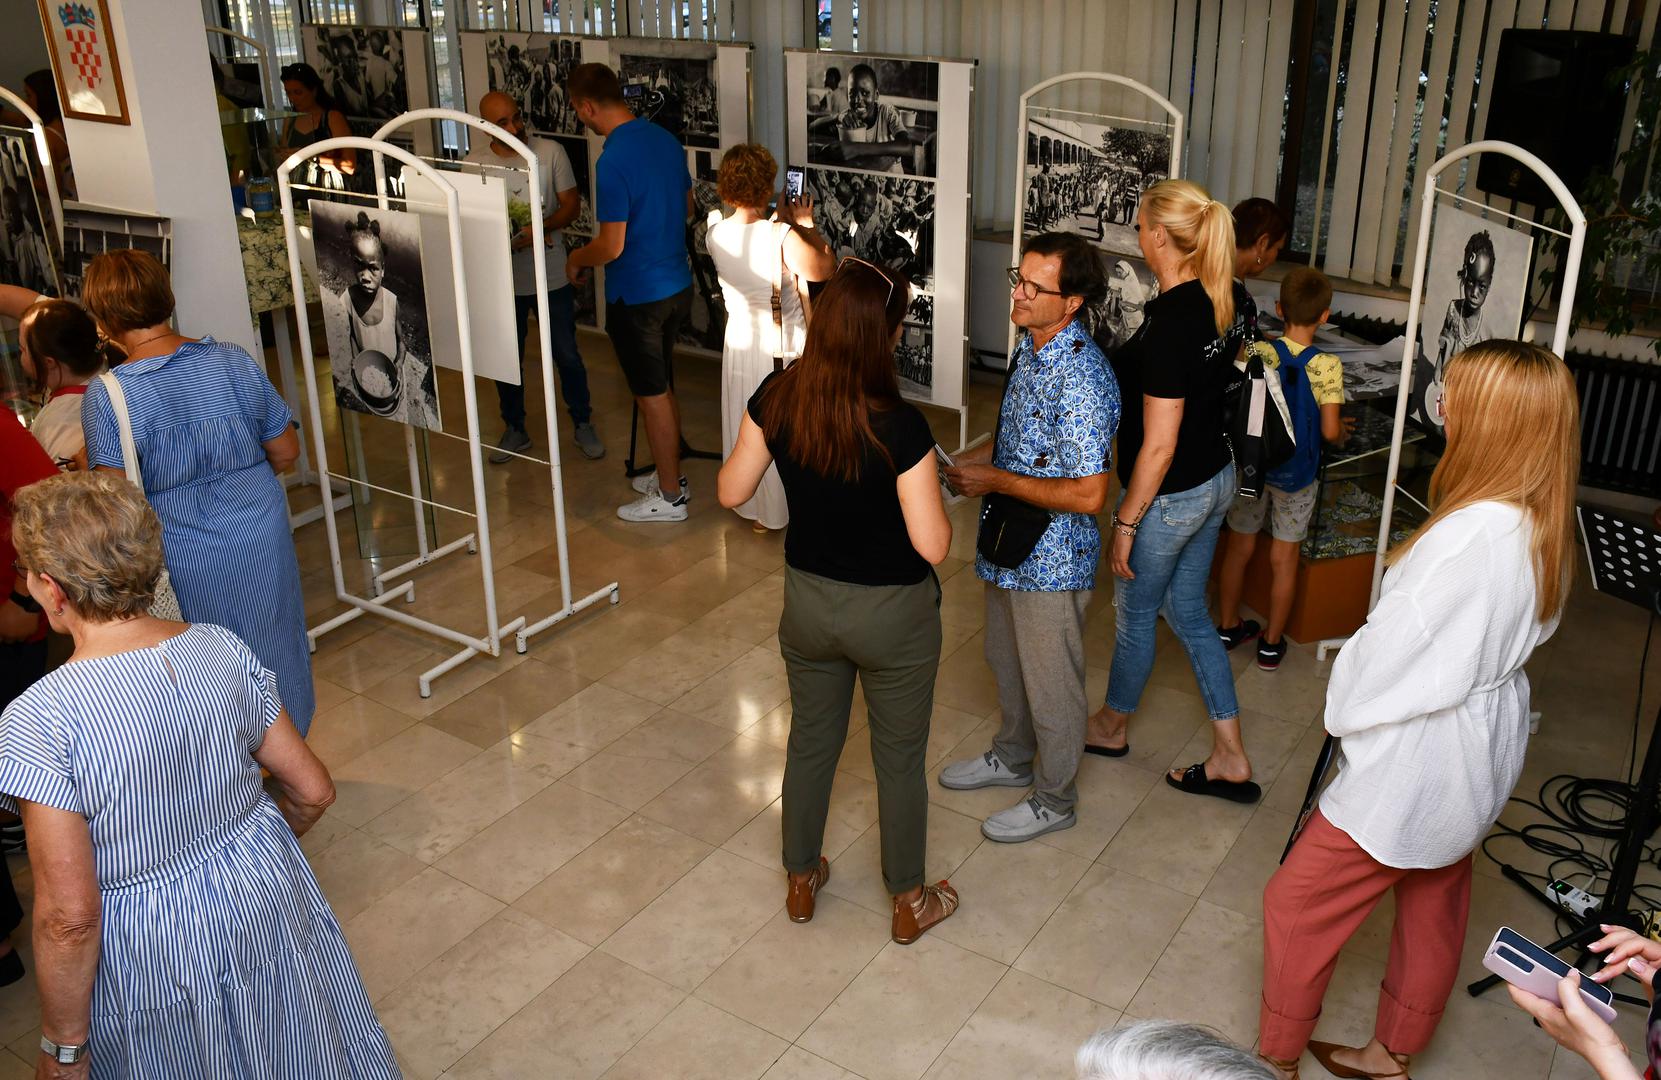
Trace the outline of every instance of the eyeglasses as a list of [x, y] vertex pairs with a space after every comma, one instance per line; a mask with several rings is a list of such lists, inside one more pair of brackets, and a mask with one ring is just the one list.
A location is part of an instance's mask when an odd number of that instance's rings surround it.
[[849, 256], [842, 259], [838, 267], [838, 272], [851, 264], [862, 266], [878, 274], [887, 284], [888, 290], [884, 304], [885, 309], [892, 298], [895, 282], [888, 272], [869, 262], [858, 258]]
[[1020, 298], [1029, 300], [1035, 298], [1039, 295], [1048, 295], [1063, 296], [1068, 294], [1060, 290], [1054, 290], [1042, 288], [1035, 282], [1022, 276], [1018, 267], [1011, 267], [1006, 270], [1006, 275], [1010, 286]]

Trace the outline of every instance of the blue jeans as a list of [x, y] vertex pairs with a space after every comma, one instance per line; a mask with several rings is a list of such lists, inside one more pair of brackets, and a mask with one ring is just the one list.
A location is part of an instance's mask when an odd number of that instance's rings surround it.
[[[549, 291], [549, 335], [554, 365], [558, 375], [561, 394], [574, 424], [588, 423], [592, 413], [586, 370], [575, 339], [574, 289], [567, 285]], [[519, 343], [521, 384], [496, 383], [503, 422], [510, 428], [525, 430], [524, 359], [529, 317], [537, 305], [533, 294], [515, 297], [516, 336]]]
[[1115, 581], [1116, 643], [1107, 698], [1108, 708], [1127, 714], [1136, 710], [1155, 660], [1156, 620], [1163, 606], [1168, 623], [1186, 648], [1211, 720], [1235, 719], [1239, 712], [1233, 673], [1207, 607], [1206, 587], [1221, 525], [1234, 497], [1236, 486], [1235, 468], [1231, 462], [1207, 482], [1185, 491], [1157, 497], [1141, 519], [1129, 561], [1134, 579]]

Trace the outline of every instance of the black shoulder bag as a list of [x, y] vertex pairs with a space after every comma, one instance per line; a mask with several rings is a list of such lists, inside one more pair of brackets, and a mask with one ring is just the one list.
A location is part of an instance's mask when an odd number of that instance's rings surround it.
[[[977, 536], [977, 552], [995, 566], [1005, 569], [1015, 569], [1027, 560], [1053, 520], [1054, 512], [1003, 493], [989, 493], [984, 497]], [[1001, 434], [1002, 402], [993, 438], [994, 455]], [[1008, 379], [1015, 375], [1015, 362], [1012, 355]]]

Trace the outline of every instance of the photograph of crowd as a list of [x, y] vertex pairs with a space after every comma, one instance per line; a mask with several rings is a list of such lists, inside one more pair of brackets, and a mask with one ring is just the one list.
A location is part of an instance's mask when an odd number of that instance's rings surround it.
[[320, 298], [337, 401], [339, 407], [434, 430], [441, 426], [430, 340], [418, 216], [413, 213], [314, 201], [312, 208]]
[[903, 324], [900, 339], [895, 351], [896, 372], [903, 392], [928, 399], [933, 393], [933, 351], [932, 346], [933, 296], [919, 294], [912, 299]]
[[484, 50], [487, 76], [485, 88], [477, 91], [472, 103], [486, 91], [503, 91], [517, 100], [528, 127], [533, 133], [576, 135], [584, 130], [565, 94], [565, 82], [572, 69], [583, 62], [581, 39], [541, 33], [497, 33], [486, 36]]
[[816, 225], [840, 257], [852, 256], [904, 272], [917, 291], [933, 291], [934, 257], [934, 187], [929, 181], [897, 177], [880, 177], [847, 170], [809, 168], [806, 172], [806, 190], [814, 199]]
[[61, 295], [56, 255], [55, 222], [37, 179], [41, 174], [34, 163], [32, 133], [22, 129], [0, 128], [0, 281], [51, 295]]
[[690, 315], [682, 328], [680, 339], [683, 343], [717, 352], [722, 350], [726, 326], [726, 310], [718, 275], [706, 242], [708, 228], [723, 214], [722, 205], [716, 189], [716, 178], [721, 155], [716, 151], [692, 150], [690, 154], [689, 170], [693, 178], [693, 212], [688, 220], [686, 241], [693, 274], [693, 297]]
[[1134, 255], [1139, 251], [1134, 227], [1141, 193], [1154, 183], [1169, 176], [1171, 133], [1164, 127], [1111, 126], [1029, 111], [1025, 157], [1024, 230], [1027, 235], [1048, 231], [1074, 233], [1111, 252]]
[[401, 28], [305, 25], [300, 28], [302, 59], [317, 71], [329, 95], [348, 118], [353, 134], [372, 135], [384, 122], [409, 110], [409, 89], [406, 81], [403, 33]]
[[715, 48], [710, 46], [707, 57], [670, 56], [633, 53], [620, 55], [616, 62], [626, 101], [636, 116], [648, 119], [669, 131], [687, 147], [714, 148], [719, 147], [719, 121]]
[[807, 60], [807, 158], [809, 163], [932, 178], [936, 176], [936, 137], [938, 126], [938, 65], [931, 61], [872, 58], [846, 54], [815, 54]]
[[1107, 298], [1091, 314], [1094, 339], [1109, 356], [1133, 337], [1143, 324], [1145, 307], [1159, 292], [1157, 280], [1142, 258], [1111, 258], [1104, 259], [1108, 286]]

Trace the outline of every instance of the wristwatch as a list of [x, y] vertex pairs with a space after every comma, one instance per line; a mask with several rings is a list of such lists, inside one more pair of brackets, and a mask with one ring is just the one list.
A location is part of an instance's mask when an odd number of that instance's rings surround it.
[[59, 1045], [43, 1035], [40, 1042], [41, 1051], [60, 1064], [75, 1064], [82, 1060], [88, 1052], [88, 1044], [84, 1043], [77, 1045]]
[[13, 590], [10, 594], [9, 600], [27, 613], [37, 614], [42, 610], [41, 605], [28, 594]]

